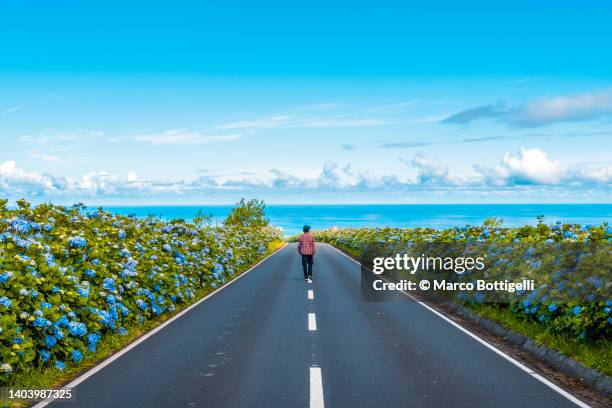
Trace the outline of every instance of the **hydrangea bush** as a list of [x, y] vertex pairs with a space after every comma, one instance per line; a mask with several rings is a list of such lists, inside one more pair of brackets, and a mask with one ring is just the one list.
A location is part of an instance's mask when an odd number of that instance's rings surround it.
[[[440, 230], [428, 228], [358, 228], [332, 229], [314, 232], [318, 241], [327, 242], [360, 257], [365, 248], [386, 245], [402, 247], [433, 243], [462, 243], [466, 246], [479, 245], [489, 248], [488, 256], [496, 256], [494, 266], [486, 271], [490, 277], [509, 278], [508, 272], [523, 273], [527, 269], [538, 276], [538, 285], [533, 292], [521, 294], [520, 300], [496, 301], [499, 307], [511, 309], [518, 318], [532, 320], [547, 326], [551, 331], [571, 335], [579, 339], [612, 338], [612, 300], [610, 296], [612, 289], [612, 228], [605, 223], [598, 226], [556, 223], [549, 226], [540, 220], [539, 225], [516, 228], [504, 228], [498, 220], [487, 220], [483, 225], [451, 228]], [[460, 292], [456, 298], [463, 302], [477, 304], [487, 302], [487, 297], [479, 292], [472, 293]], [[573, 258], [573, 267], [567, 268], [559, 259]], [[542, 254], [536, 260], [534, 252]]]
[[79, 205], [69, 208], [45, 204], [34, 207], [22, 200], [15, 209], [8, 209], [6, 200], [0, 200], [0, 382], [7, 382], [12, 374], [38, 366], [51, 366], [63, 371], [67, 363], [79, 363], [87, 353], [94, 352], [99, 342], [109, 333], [128, 334], [130, 329], [158, 316], [173, 312], [177, 306], [193, 299], [198, 289], [217, 287], [268, 253], [271, 242], [283, 240], [279, 230], [264, 225], [252, 226], [229, 224], [218, 226], [191, 224], [178, 220], [167, 222], [155, 218], [141, 219], [110, 214], [101, 209], [90, 211]]

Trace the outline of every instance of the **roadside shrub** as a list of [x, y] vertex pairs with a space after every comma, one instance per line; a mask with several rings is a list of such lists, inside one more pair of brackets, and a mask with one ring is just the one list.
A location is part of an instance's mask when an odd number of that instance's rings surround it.
[[45, 204], [34, 207], [22, 199], [15, 209], [8, 209], [6, 200], [1, 200], [0, 206], [0, 381], [7, 381], [11, 374], [44, 365], [64, 369], [67, 362], [77, 363], [87, 354], [95, 351], [98, 343], [109, 333], [128, 334], [130, 329], [160, 315], [173, 312], [177, 305], [192, 301], [198, 289], [216, 287], [266, 255], [270, 242], [282, 240], [280, 232], [259, 222], [244, 224], [230, 222], [222, 226], [196, 225], [180, 220], [166, 222], [155, 218], [141, 219], [110, 214], [101, 209], [89, 210], [80, 204], [69, 208]]
[[[521, 275], [538, 277], [538, 286], [531, 292], [521, 294], [520, 300], [509, 299], [495, 302], [498, 307], [512, 310], [518, 319], [532, 320], [546, 326], [550, 331], [569, 335], [580, 340], [593, 340], [612, 337], [612, 301], [610, 294], [612, 287], [612, 228], [606, 223], [599, 226], [557, 223], [550, 225], [544, 224], [542, 218], [536, 227], [528, 225], [516, 228], [503, 228], [499, 219], [489, 219], [480, 226], [467, 226], [439, 230], [430, 228], [352, 228], [314, 231], [316, 240], [337, 246], [358, 257], [366, 248], [378, 245], [421, 248], [420, 244], [459, 243], [467, 249], [477, 245], [486, 248], [489, 261], [496, 261], [493, 267], [486, 271], [491, 278], [516, 278], [518, 271]], [[456, 297], [459, 301], [477, 304], [487, 302], [487, 297], [480, 292], [470, 294], [463, 292]], [[470, 279], [469, 273], [460, 278]]]

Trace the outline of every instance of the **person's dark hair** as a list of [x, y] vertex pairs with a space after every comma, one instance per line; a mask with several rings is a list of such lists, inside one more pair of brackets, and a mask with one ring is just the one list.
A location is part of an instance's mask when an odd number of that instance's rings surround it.
[[303, 228], [303, 232], [306, 233], [310, 231], [310, 226], [306, 225]]

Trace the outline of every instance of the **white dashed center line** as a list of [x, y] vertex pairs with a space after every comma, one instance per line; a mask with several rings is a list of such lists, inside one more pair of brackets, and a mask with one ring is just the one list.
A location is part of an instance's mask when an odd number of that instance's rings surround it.
[[309, 300], [313, 300], [314, 298], [314, 294], [313, 290], [308, 290], [308, 298]]
[[314, 313], [309, 313], [308, 316], [308, 330], [311, 331], [316, 331], [317, 329], [316, 321], [316, 317]]
[[320, 367], [310, 367], [310, 408], [323, 408], [324, 404], [321, 369]]

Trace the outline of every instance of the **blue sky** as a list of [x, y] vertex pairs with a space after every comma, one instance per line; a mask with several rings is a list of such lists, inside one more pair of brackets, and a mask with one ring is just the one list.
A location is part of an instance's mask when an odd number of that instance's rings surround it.
[[578, 8], [569, 2], [514, 2], [493, 5], [488, 2], [431, 2], [427, 5], [404, 2], [310, 2], [298, 5], [287, 2], [121, 2], [52, 4], [26, 1], [0, 5], [0, 194], [11, 198], [26, 197], [34, 201], [106, 203], [229, 203], [243, 196], [263, 198], [272, 203], [313, 202], [610, 202], [612, 177], [612, 6], [603, 2], [586, 2]]

